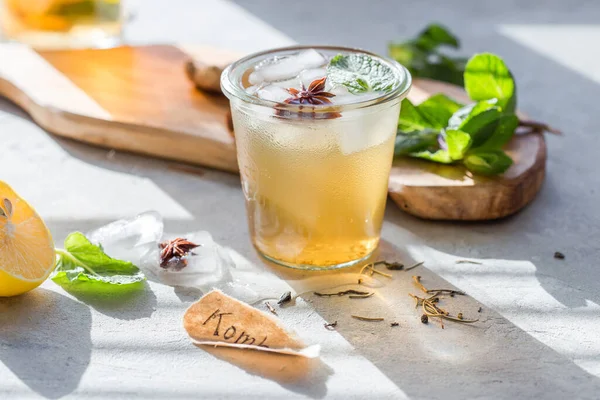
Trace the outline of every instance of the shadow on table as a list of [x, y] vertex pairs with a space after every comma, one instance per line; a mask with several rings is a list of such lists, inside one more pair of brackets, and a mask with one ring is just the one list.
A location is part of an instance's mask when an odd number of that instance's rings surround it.
[[92, 293], [78, 288], [77, 286], [63, 288], [68, 292], [82, 302], [88, 305], [98, 312], [113, 318], [123, 320], [133, 320], [141, 318], [149, 318], [156, 309], [157, 303], [157, 297], [146, 282], [140, 282], [129, 287], [125, 286], [121, 287], [113, 285], [105, 291], [100, 288], [96, 288]]
[[218, 359], [234, 364], [250, 374], [272, 380], [291, 391], [303, 394], [314, 399], [320, 399], [325, 397], [327, 393], [326, 383], [329, 377], [333, 373], [332, 369], [319, 358], [313, 359], [302, 357], [263, 352], [259, 351], [238, 349], [222, 347], [217, 348], [198, 345], [203, 349]]
[[12, 298], [0, 298], [0, 361], [26, 385], [32, 390], [44, 397], [55, 399], [68, 395], [76, 389], [90, 362], [91, 354], [91, 313], [88, 307], [63, 295], [44, 289], [37, 289], [24, 295]]

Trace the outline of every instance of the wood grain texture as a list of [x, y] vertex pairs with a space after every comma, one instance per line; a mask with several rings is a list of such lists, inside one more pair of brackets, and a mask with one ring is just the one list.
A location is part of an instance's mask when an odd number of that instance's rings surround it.
[[[124, 47], [102, 50], [68, 50], [38, 52], [44, 62], [36, 62], [35, 68], [18, 68], [32, 63], [15, 57], [0, 63], [0, 93], [15, 102], [29, 113], [36, 122], [49, 131], [58, 135], [110, 148], [129, 151], [208, 166], [233, 172], [237, 171], [234, 141], [227, 128], [226, 119], [229, 108], [227, 100], [222, 96], [199, 93], [184, 75], [184, 66], [187, 55], [174, 46], [144, 46], [140, 47]], [[81, 96], [72, 95], [80, 91], [87, 96], [86, 102], [98, 108], [93, 112], [83, 109], [73, 109], [65, 104], [82, 104]], [[56, 86], [56, 76], [63, 76], [72, 86], [71, 90], [53, 90]], [[56, 96], [50, 100], [45, 94], [41, 102], [39, 93], [53, 92]], [[27, 82], [36, 79], [35, 87]], [[45, 80], [36, 77], [45, 76]]]
[[[55, 134], [113, 149], [135, 152], [234, 172], [238, 171], [234, 140], [227, 125], [228, 101], [224, 96], [197, 91], [185, 73], [185, 66], [190, 57], [203, 66], [212, 65], [219, 69], [238, 57], [236, 53], [199, 46], [156, 46], [124, 47], [102, 50], [75, 50], [35, 52], [21, 45], [1, 44], [0, 49], [0, 95], [6, 96], [27, 111], [42, 127]], [[539, 190], [545, 174], [546, 147], [543, 135], [533, 135], [514, 137], [507, 149], [515, 164], [501, 177], [489, 178], [472, 176], [461, 167], [436, 164], [420, 160], [405, 158], [394, 160], [389, 183], [390, 197], [404, 210], [421, 218], [448, 220], [480, 220], [500, 218], [514, 213], [530, 202]], [[417, 103], [436, 93], [445, 93], [464, 102], [466, 94], [458, 87], [433, 81], [416, 80], [408, 98]]]
[[[404, 211], [422, 218], [438, 220], [487, 220], [501, 218], [515, 213], [532, 201], [540, 189], [545, 176], [546, 146], [543, 134], [530, 134], [514, 137], [505, 150], [515, 162], [504, 175], [496, 177], [474, 176], [461, 166], [451, 166], [408, 158], [400, 158], [395, 160], [390, 174], [389, 189], [390, 196]], [[467, 102], [468, 98], [463, 90], [456, 86], [429, 80], [416, 80], [409, 96], [410, 101], [420, 103], [434, 93], [444, 93], [460, 101]]]

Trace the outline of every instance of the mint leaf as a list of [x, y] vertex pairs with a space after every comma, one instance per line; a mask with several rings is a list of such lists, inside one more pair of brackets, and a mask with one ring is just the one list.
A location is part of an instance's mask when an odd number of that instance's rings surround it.
[[490, 139], [496, 129], [498, 121], [502, 116], [500, 108], [494, 105], [494, 101], [482, 101], [462, 108], [455, 113], [449, 120], [448, 129], [456, 129], [470, 134], [472, 138], [472, 147], [477, 147], [481, 145], [485, 142]]
[[447, 148], [449, 155], [452, 160], [461, 160], [471, 145], [471, 137], [468, 133], [457, 130], [447, 130], [445, 133], [445, 140]]
[[437, 138], [439, 134], [439, 130], [425, 129], [421, 131], [408, 133], [398, 132], [396, 137], [394, 154], [395, 156], [402, 155], [406, 155], [414, 152], [418, 152], [426, 150], [437, 145]]
[[417, 106], [418, 111], [431, 123], [433, 127], [441, 129], [446, 127], [450, 119], [456, 111], [458, 111], [463, 105], [443, 94], [436, 94]]
[[417, 106], [413, 105], [407, 98], [402, 101], [398, 127], [403, 132], [410, 132], [425, 129], [436, 129], [440, 130], [446, 127], [450, 118], [462, 105], [443, 94], [436, 94]]
[[366, 54], [354, 53], [347, 55], [339, 54], [332, 59], [327, 67], [327, 75], [332, 83], [346, 86], [350, 92], [355, 94], [369, 91], [386, 92], [391, 91], [396, 83], [397, 77], [391, 68], [374, 58]]
[[516, 108], [516, 86], [512, 74], [504, 62], [499, 56], [489, 53], [481, 53], [474, 56], [469, 60], [465, 68], [464, 77], [464, 81], [465, 89], [472, 100], [479, 101], [488, 100], [494, 98], [498, 101], [497, 105], [505, 112], [510, 113], [514, 113]]
[[416, 38], [416, 42], [419, 47], [423, 49], [430, 50], [435, 49], [440, 46], [446, 45], [458, 49], [460, 46], [458, 38], [454, 35], [445, 27], [440, 24], [432, 23], [427, 26]]
[[448, 122], [448, 129], [458, 129], [462, 127], [466, 120], [480, 113], [489, 109], [495, 108], [496, 99], [474, 103], [464, 106], [455, 112], [451, 117]]
[[72, 287], [76, 284], [78, 289], [93, 291], [104, 289], [106, 285], [116, 285], [136, 288], [145, 278], [140, 269], [130, 262], [112, 258], [103, 252], [102, 247], [92, 244], [81, 232], [74, 232], [67, 237], [64, 244], [65, 248], [56, 250], [58, 257], [57, 266], [51, 278], [58, 284], [62, 286]]
[[417, 106], [413, 105], [411, 101], [406, 98], [402, 101], [401, 106], [398, 127], [402, 132], [409, 132], [416, 131], [428, 128], [435, 128], [434, 124], [424, 115], [420, 112]]
[[460, 44], [458, 38], [445, 27], [439, 24], [435, 23], [429, 25], [415, 37], [402, 42], [390, 43], [388, 49], [390, 57], [394, 59], [406, 67], [414, 78], [428, 78], [453, 83], [462, 86], [464, 69], [467, 60], [462, 57], [456, 57], [448, 55], [447, 52], [442, 53], [439, 49], [450, 48], [458, 49]]
[[515, 115], [503, 115], [498, 119], [493, 132], [487, 141], [477, 147], [477, 150], [489, 150], [500, 149], [511, 140], [519, 123], [518, 117]]
[[473, 147], [478, 147], [489, 139], [493, 134], [497, 126], [498, 121], [502, 115], [498, 108], [492, 108], [475, 115], [472, 118], [468, 118], [460, 127], [461, 130], [470, 134], [472, 138], [472, 143]]
[[423, 151], [412, 153], [411, 152], [410, 156], [424, 159], [440, 163], [449, 164], [453, 162], [453, 161], [448, 150], [441, 149], [434, 152], [430, 151]]
[[468, 170], [474, 173], [484, 175], [494, 175], [504, 173], [513, 163], [512, 159], [501, 150], [497, 149], [498, 150], [473, 151], [468, 154], [463, 161], [464, 164]]

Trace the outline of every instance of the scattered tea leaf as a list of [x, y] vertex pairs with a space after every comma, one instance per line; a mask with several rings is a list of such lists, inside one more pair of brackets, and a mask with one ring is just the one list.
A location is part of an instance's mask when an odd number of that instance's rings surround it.
[[483, 265], [483, 263], [476, 261], [470, 260], [464, 259], [466, 260], [458, 260], [454, 262], [457, 264], [474, 264]]
[[291, 292], [289, 291], [287, 291], [283, 293], [277, 302], [278, 305], [280, 306], [291, 301], [292, 299]]
[[418, 267], [424, 264], [424, 261], [420, 261], [422, 262], [418, 262], [414, 264], [407, 268], [405, 268], [405, 271], [408, 271]]
[[350, 295], [349, 298], [352, 299], [361, 299], [370, 297], [374, 295], [374, 292], [372, 292], [365, 295]]
[[557, 251], [554, 254], [554, 258], [559, 259], [565, 259], [565, 255], [561, 252]]
[[384, 318], [380, 317], [368, 317], [356, 315], [351, 315], [351, 317], [362, 321], [377, 322], [384, 321]]
[[334, 321], [333, 323], [326, 323], [325, 322], [324, 327], [328, 330], [334, 331], [338, 324], [338, 321]]
[[331, 297], [335, 296], [354, 295], [365, 295], [372, 294], [369, 292], [362, 291], [351, 289], [347, 290], [333, 293], [326, 293], [314, 292], [314, 294], [320, 297]]

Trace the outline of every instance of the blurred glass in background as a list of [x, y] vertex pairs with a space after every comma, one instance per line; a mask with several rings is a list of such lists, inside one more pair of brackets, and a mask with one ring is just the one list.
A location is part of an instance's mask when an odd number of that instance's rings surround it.
[[42, 49], [65, 48], [87, 48], [110, 47], [120, 43], [124, 21], [124, 12], [121, 0], [0, 0], [0, 26], [5, 40], [14, 40]]

